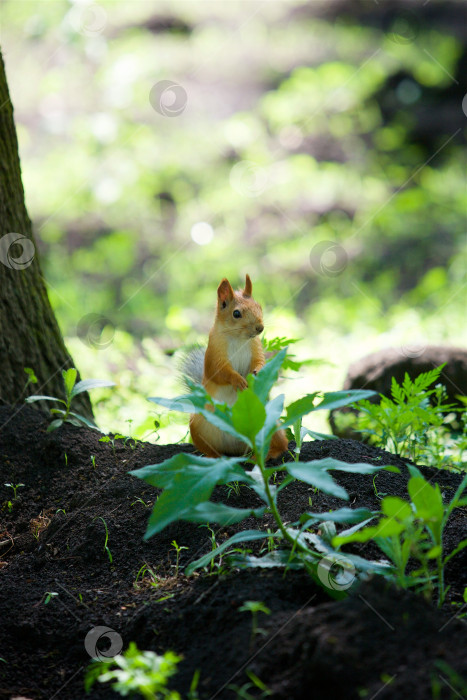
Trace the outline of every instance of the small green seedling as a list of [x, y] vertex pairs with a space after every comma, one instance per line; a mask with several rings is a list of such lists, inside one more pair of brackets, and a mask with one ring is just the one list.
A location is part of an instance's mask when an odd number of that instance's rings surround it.
[[[237, 700], [256, 700], [268, 697], [272, 694], [264, 682], [255, 675], [251, 669], [246, 669], [245, 672], [252, 682], [246, 683], [241, 687], [234, 684], [227, 685], [227, 689], [231, 690], [236, 693]], [[248, 690], [256, 689], [253, 696]], [[262, 691], [260, 695], [257, 694], [257, 690]]]
[[179, 546], [177, 542], [174, 539], [171, 543], [171, 545], [175, 548], [176, 552], [175, 576], [176, 577], [178, 577], [180, 552], [183, 550], [188, 550], [188, 547], [184, 546]]
[[179, 693], [168, 689], [167, 685], [170, 679], [177, 671], [177, 666], [182, 658], [171, 651], [167, 651], [162, 655], [149, 651], [140, 651], [134, 642], [130, 642], [128, 649], [124, 653], [105, 661], [93, 661], [88, 668], [85, 679], [85, 689], [87, 693], [96, 681], [102, 683], [111, 682], [113, 690], [123, 696], [137, 693], [147, 700], [181, 700]]
[[71, 411], [71, 404], [74, 398], [79, 394], [94, 388], [114, 386], [115, 382], [110, 382], [106, 380], [92, 379], [82, 380], [76, 384], [77, 371], [74, 367], [67, 370], [63, 370], [62, 374], [64, 382], [65, 392], [65, 400], [55, 397], [44, 395], [34, 395], [26, 398], [25, 401], [31, 403], [38, 401], [53, 401], [58, 402], [64, 405], [65, 409], [51, 409], [51, 414], [57, 416], [48, 426], [47, 431], [49, 432], [58, 428], [65, 422], [78, 426], [84, 425], [91, 428], [97, 429], [97, 427], [93, 422], [81, 415]]
[[[299, 461], [299, 457], [303, 442], [306, 436], [312, 437], [314, 440], [337, 439], [335, 435], [322, 433], [310, 430], [302, 425], [302, 417], [300, 416], [291, 426], [286, 429], [287, 436], [290, 442], [292, 439], [296, 445], [292, 453], [290, 452], [295, 461]], [[315, 396], [319, 395], [317, 391], [314, 395]]]
[[136, 588], [140, 588], [144, 580], [145, 581], [149, 582], [150, 586], [154, 588], [158, 588], [159, 584], [156, 573], [151, 569], [147, 563], [144, 563], [139, 570], [136, 576], [133, 586]]
[[98, 518], [94, 518], [95, 521], [95, 519], [99, 519], [103, 522], [105, 529], [105, 535], [104, 550], [107, 554], [110, 563], [114, 562], [113, 561], [113, 557], [110, 550], [108, 546], [108, 540], [109, 536], [107, 524], [105, 520], [102, 516], [98, 516]]
[[240, 484], [238, 481], [234, 481], [236, 482], [227, 483], [227, 488], [228, 492], [227, 497], [228, 498], [233, 494], [237, 495], [235, 496], [240, 496], [241, 491]]
[[125, 436], [119, 433], [117, 433], [112, 437], [109, 436], [111, 435], [106, 435], [100, 438], [98, 442], [106, 443], [110, 443], [113, 452], [115, 455], [116, 447], [116, 440], [123, 439], [125, 439]]
[[23, 369], [27, 376], [27, 378], [22, 394], [30, 384], [34, 384], [38, 383], [38, 379], [35, 374], [33, 370], [33, 369], [26, 367]]
[[258, 614], [261, 612], [267, 615], [271, 613], [270, 609], [261, 601], [255, 601], [249, 600], [244, 602], [242, 606], [239, 609], [240, 612], [251, 612], [252, 616], [252, 628], [251, 632], [250, 645], [252, 645], [257, 634], [266, 635], [266, 631], [263, 629], [258, 627]]
[[44, 593], [44, 605], [47, 605], [53, 598], [58, 596], [59, 595], [58, 592], [55, 592], [49, 591]]
[[4, 485], [7, 487], [11, 488], [13, 491], [13, 499], [11, 500], [15, 501], [19, 498], [17, 494], [17, 492], [18, 488], [23, 487], [26, 485], [23, 483], [13, 484], [15, 483], [5, 483]]
[[140, 497], [139, 496], [136, 500], [131, 503], [131, 506], [133, 506], [137, 503], [141, 503], [145, 508], [150, 507], [151, 503], [147, 503]]
[[90, 458], [92, 466], [95, 470], [96, 466], [96, 460], [95, 455], [91, 455]]

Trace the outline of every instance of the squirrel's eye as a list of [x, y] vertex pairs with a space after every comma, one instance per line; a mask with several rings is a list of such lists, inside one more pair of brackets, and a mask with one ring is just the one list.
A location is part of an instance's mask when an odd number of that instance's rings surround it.
[[236, 318], [241, 318], [241, 312], [237, 309], [233, 311], [233, 317]]

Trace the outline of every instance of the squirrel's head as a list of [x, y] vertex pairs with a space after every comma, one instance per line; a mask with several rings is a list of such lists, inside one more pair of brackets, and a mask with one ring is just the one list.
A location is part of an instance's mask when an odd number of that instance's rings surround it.
[[222, 326], [223, 331], [244, 338], [252, 338], [263, 332], [264, 328], [261, 306], [252, 298], [252, 284], [249, 276], [247, 273], [246, 278], [245, 286], [243, 290], [234, 291], [226, 277], [222, 280], [217, 290], [217, 294], [218, 298], [216, 319]]

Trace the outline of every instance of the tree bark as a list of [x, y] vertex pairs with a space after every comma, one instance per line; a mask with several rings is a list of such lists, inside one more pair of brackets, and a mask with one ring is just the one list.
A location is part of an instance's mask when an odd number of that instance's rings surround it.
[[[75, 365], [67, 351], [48, 297], [29, 218], [25, 204], [13, 111], [8, 89], [3, 58], [0, 52], [0, 403], [15, 404], [23, 401], [26, 396], [36, 393], [64, 398], [62, 371]], [[92, 409], [88, 394], [80, 394], [74, 401], [74, 410], [92, 419]], [[32, 368], [38, 380], [37, 384], [28, 384], [24, 367]]]

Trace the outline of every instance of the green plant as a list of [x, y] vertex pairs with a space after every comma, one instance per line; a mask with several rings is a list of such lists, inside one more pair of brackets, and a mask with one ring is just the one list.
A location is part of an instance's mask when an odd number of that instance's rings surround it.
[[291, 426], [286, 429], [288, 439], [295, 441], [296, 446], [291, 454], [295, 461], [299, 461], [299, 457], [304, 438], [309, 436], [316, 440], [331, 439], [338, 439], [335, 435], [322, 433], [311, 430], [302, 425], [302, 417], [300, 416]]
[[[267, 687], [250, 669], [246, 669], [245, 673], [249, 677], [251, 682], [247, 682], [241, 687], [232, 683], [226, 687], [234, 692], [235, 692], [238, 699], [245, 700], [256, 700], [259, 698], [265, 698], [271, 695], [271, 691]], [[259, 696], [256, 691], [253, 696], [249, 691], [251, 689], [258, 689], [262, 691]]]
[[25, 367], [24, 370], [27, 376], [27, 378], [23, 391], [24, 392], [29, 385], [38, 383], [38, 380], [32, 368]]
[[[392, 399], [382, 395], [378, 405], [366, 400], [360, 401], [358, 408], [360, 412], [357, 421], [357, 428], [365, 435], [370, 436], [371, 441], [385, 449], [415, 461], [424, 460], [436, 466], [443, 466], [443, 451], [442, 446], [445, 442], [447, 428], [443, 428], [445, 414], [452, 411], [453, 405], [444, 403], [446, 397], [444, 387], [438, 385], [432, 389], [428, 389], [439, 377], [444, 364], [427, 372], [421, 373], [412, 381], [406, 372], [401, 386], [393, 376], [391, 387]], [[442, 443], [438, 443], [442, 435]]]
[[466, 698], [467, 692], [467, 681], [465, 677], [460, 674], [442, 659], [437, 659], [434, 664], [436, 671], [433, 669], [431, 675], [432, 700], [439, 700], [443, 697], [448, 697], [442, 691], [448, 687], [451, 691], [449, 698], [453, 700]]
[[252, 616], [251, 644], [253, 643], [255, 638], [257, 634], [267, 634], [264, 630], [258, 627], [258, 613], [262, 612], [267, 615], [271, 613], [270, 609], [261, 601], [255, 601], [249, 600], [244, 602], [242, 606], [239, 609], [240, 612], [251, 612]]
[[[215, 402], [201, 386], [193, 384], [189, 395], [172, 399], [156, 398], [152, 400], [171, 409], [201, 413], [208, 421], [237, 438], [241, 439], [252, 452], [253, 469], [247, 472], [240, 464], [245, 458], [239, 457], [211, 459], [188, 453], [180, 453], [159, 464], [146, 466], [130, 473], [156, 487], [164, 489], [153, 508], [145, 535], [146, 540], [176, 520], [186, 520], [199, 523], [216, 522], [223, 526], [239, 522], [252, 515], [260, 519], [266, 511], [273, 514], [277, 529], [274, 533], [257, 530], [249, 530], [238, 533], [186, 567], [186, 575], [211, 563], [215, 557], [238, 543], [274, 537], [283, 547], [259, 558], [235, 555], [235, 566], [275, 566], [304, 567], [321, 584], [316, 568], [324, 555], [334, 550], [331, 545], [314, 533], [304, 531], [315, 523], [328, 519], [338, 522], [365, 523], [373, 514], [367, 510], [343, 508], [329, 515], [305, 514], [297, 526], [287, 525], [282, 521], [277, 505], [277, 496], [284, 487], [297, 479], [338, 498], [349, 499], [346, 490], [332, 479], [328, 471], [339, 470], [344, 472], [373, 474], [384, 466], [364, 464], [349, 464], [329, 458], [307, 462], [292, 462], [273, 467], [266, 466], [266, 457], [283, 408], [283, 394], [268, 401], [268, 394], [277, 378], [286, 353], [282, 349], [256, 376], [248, 375], [248, 388], [240, 393], [233, 407]], [[373, 394], [366, 391], [326, 393], [316, 406], [317, 393], [308, 395], [288, 406], [281, 427], [289, 427], [300, 417], [316, 410], [337, 408]], [[222, 502], [211, 502], [210, 497], [215, 485], [241, 481], [252, 488], [265, 504], [259, 508], [234, 508]], [[360, 571], [385, 569], [384, 565], [366, 561], [354, 555], [348, 555]], [[278, 471], [284, 477], [279, 485], [271, 482]], [[331, 594], [341, 598], [342, 591], [332, 590]]]
[[105, 520], [102, 516], [98, 516], [97, 518], [94, 518], [94, 520], [99, 519], [103, 522], [105, 530], [105, 535], [104, 550], [107, 554], [110, 563], [114, 562], [113, 561], [113, 557], [110, 550], [108, 546], [108, 540], [109, 536], [107, 524]]
[[96, 680], [101, 683], [112, 682], [112, 688], [123, 697], [135, 692], [147, 700], [159, 700], [163, 698], [169, 700], [181, 700], [178, 692], [168, 689], [167, 685], [171, 677], [176, 673], [178, 664], [182, 658], [171, 651], [167, 651], [162, 655], [149, 651], [140, 651], [135, 643], [131, 642], [127, 650], [108, 661], [94, 661], [88, 668], [85, 680], [85, 689], [88, 693]]
[[228, 492], [227, 498], [229, 498], [233, 492], [236, 496], [240, 496], [241, 490], [240, 483], [237, 481], [226, 484]]
[[135, 579], [133, 586], [138, 589], [143, 583], [147, 581], [151, 587], [156, 588], [160, 586], [155, 573], [149, 566], [146, 562], [141, 566], [138, 572]]
[[146, 508], [150, 506], [150, 503], [146, 503], [141, 497], [137, 497], [136, 500], [131, 503], [131, 506], [133, 506], [137, 503], [141, 503]]
[[265, 352], [276, 354], [285, 348], [286, 354], [281, 366], [285, 370], [289, 369], [298, 372], [302, 366], [330, 364], [328, 361], [319, 359], [310, 359], [299, 361], [295, 359], [295, 355], [288, 352], [288, 346], [298, 342], [302, 339], [296, 338], [288, 338], [284, 336], [282, 337], [275, 337], [271, 339], [267, 339], [263, 336], [262, 343]]
[[57, 592], [48, 591], [44, 593], [43, 599], [44, 605], [47, 605], [53, 598], [58, 596], [59, 595], [58, 592]]
[[58, 402], [64, 405], [66, 409], [51, 409], [51, 414], [58, 416], [48, 425], [47, 432], [57, 429], [65, 422], [78, 426], [85, 425], [92, 428], [97, 429], [97, 426], [91, 421], [81, 415], [71, 411], [71, 404], [74, 398], [79, 394], [94, 388], [114, 386], [115, 382], [110, 382], [106, 380], [94, 379], [82, 380], [76, 384], [77, 371], [74, 367], [67, 370], [63, 370], [62, 374], [64, 382], [66, 400], [56, 397], [52, 397], [44, 395], [34, 395], [26, 398], [25, 401], [31, 403], [38, 401], [53, 401]]
[[5, 483], [4, 485], [7, 487], [11, 488], [13, 491], [13, 499], [11, 500], [15, 501], [18, 499], [17, 492], [18, 488], [23, 487], [26, 485], [23, 483], [13, 484], [15, 483]]
[[[467, 546], [467, 539], [461, 541], [454, 550], [447, 555], [443, 555], [443, 531], [452, 512], [455, 508], [467, 505], [467, 498], [462, 497], [467, 487], [467, 474], [463, 479], [448, 505], [444, 505], [438, 484], [432, 485], [425, 480], [417, 468], [410, 466], [411, 477], [408, 483], [409, 502], [394, 496], [386, 496], [381, 503], [383, 516], [378, 523], [355, 532], [341, 533], [333, 538], [333, 545], [338, 547], [351, 542], [366, 542], [373, 539], [393, 564], [395, 581], [404, 588], [413, 587], [425, 592], [427, 599], [431, 597], [436, 586], [438, 593], [438, 606], [443, 605], [448, 589], [444, 583], [444, 569], [449, 560]], [[407, 573], [406, 568], [411, 557], [418, 563], [419, 568]]]
[[116, 440], [123, 439], [125, 439], [125, 436], [119, 433], [117, 433], [112, 437], [109, 436], [111, 435], [106, 435], [100, 438], [98, 442], [106, 443], [110, 443], [112, 450], [115, 456], [116, 446]]
[[184, 546], [179, 546], [177, 542], [174, 539], [171, 543], [171, 544], [174, 548], [176, 552], [175, 576], [176, 577], [178, 576], [180, 552], [185, 549], [186, 550], [188, 550], [188, 547]]

